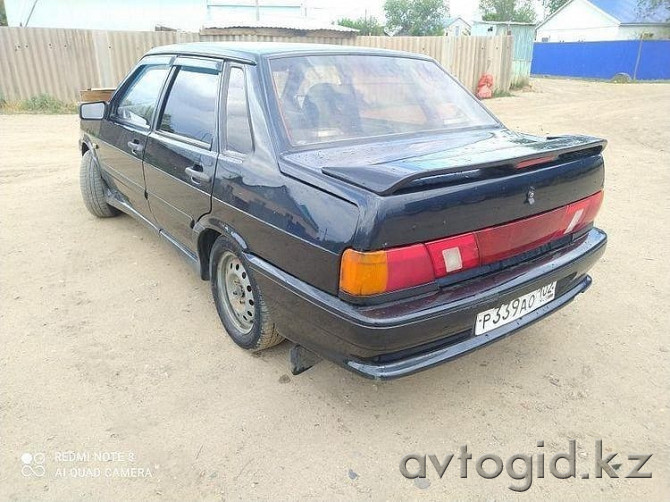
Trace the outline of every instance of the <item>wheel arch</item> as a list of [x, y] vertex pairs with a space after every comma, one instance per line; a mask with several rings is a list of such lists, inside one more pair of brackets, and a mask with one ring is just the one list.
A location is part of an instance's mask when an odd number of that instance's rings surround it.
[[201, 280], [210, 280], [210, 256], [212, 247], [219, 236], [224, 235], [234, 240], [239, 244], [243, 251], [249, 251], [247, 243], [239, 233], [228, 224], [217, 219], [207, 218], [199, 221], [195, 226], [193, 231], [196, 233], [197, 251]]
[[88, 151], [91, 151], [95, 157], [95, 146], [92, 140], [87, 134], [83, 134], [79, 142], [80, 146], [80, 152], [82, 156]]

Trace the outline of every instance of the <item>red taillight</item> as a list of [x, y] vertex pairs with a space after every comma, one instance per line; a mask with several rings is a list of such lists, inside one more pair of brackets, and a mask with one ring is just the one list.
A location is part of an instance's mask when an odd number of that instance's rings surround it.
[[560, 226], [565, 208], [562, 208], [514, 222], [480, 230], [476, 232], [477, 240], [479, 245], [482, 264], [487, 264], [502, 260], [540, 246], [553, 239], [557, 228]]
[[434, 272], [436, 277], [441, 277], [449, 274], [476, 267], [480, 265], [479, 251], [476, 239], [474, 233], [468, 233], [457, 236], [430, 242], [426, 244], [432, 263]]
[[340, 289], [352, 295], [371, 295], [400, 290], [432, 282], [438, 278], [499, 261], [523, 253], [566, 235], [582, 229], [593, 222], [602, 202], [604, 192], [598, 192], [592, 196], [556, 209], [520, 220], [426, 243], [380, 251], [360, 252], [349, 249], [345, 251], [341, 266]]
[[435, 278], [428, 253], [424, 244], [392, 249], [387, 252], [387, 263], [388, 269], [387, 284], [386, 291], [393, 291], [423, 284], [433, 281]]
[[601, 191], [585, 199], [572, 203], [566, 207], [565, 215], [562, 223], [559, 229], [557, 237], [580, 230], [593, 222], [601, 206], [603, 198], [603, 192]]
[[493, 263], [517, 255], [535, 248], [568, 234], [578, 231], [593, 222], [602, 202], [603, 192], [599, 192], [591, 196], [563, 207], [521, 220], [480, 230], [475, 232], [480, 251], [481, 264]]

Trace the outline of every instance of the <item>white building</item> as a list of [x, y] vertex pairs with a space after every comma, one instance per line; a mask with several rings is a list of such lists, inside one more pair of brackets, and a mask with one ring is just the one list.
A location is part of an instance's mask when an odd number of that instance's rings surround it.
[[471, 29], [471, 25], [462, 18], [460, 17], [454, 17], [446, 19], [444, 24], [446, 36], [457, 36], [470, 35]]
[[637, 39], [641, 37], [657, 39], [662, 38], [670, 38], [670, 11], [661, 6], [651, 11], [646, 11], [637, 0], [570, 0], [537, 26], [536, 41], [543, 42], [568, 42], [622, 40]]

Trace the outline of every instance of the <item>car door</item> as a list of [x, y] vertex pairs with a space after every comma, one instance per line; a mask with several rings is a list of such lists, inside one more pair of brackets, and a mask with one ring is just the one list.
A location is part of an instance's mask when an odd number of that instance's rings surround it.
[[145, 182], [142, 161], [147, 140], [162, 90], [170, 70], [170, 57], [153, 57], [144, 59], [122, 86], [111, 101], [107, 118], [102, 121], [100, 129], [97, 156], [103, 170], [111, 179], [110, 186], [116, 191], [138, 212], [146, 218], [152, 220], [148, 204], [145, 197]]
[[192, 252], [196, 251], [192, 239], [194, 222], [211, 210], [211, 196], [215, 175], [218, 146], [218, 119], [220, 95], [222, 61], [189, 57], [178, 57], [173, 64], [168, 83], [161, 102], [161, 110], [155, 122], [154, 130], [148, 135], [144, 157], [144, 165], [147, 195], [150, 208], [159, 226], [167, 235]]

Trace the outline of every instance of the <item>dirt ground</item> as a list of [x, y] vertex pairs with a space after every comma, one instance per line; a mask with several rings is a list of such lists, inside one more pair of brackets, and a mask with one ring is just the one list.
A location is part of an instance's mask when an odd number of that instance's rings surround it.
[[[85, 210], [79, 192], [76, 116], [0, 116], [0, 500], [333, 500], [448, 499], [509, 500], [519, 495], [507, 487], [522, 485], [504, 471], [495, 479], [482, 479], [475, 470], [475, 461], [484, 454], [545, 456], [546, 476], [540, 480], [534, 462], [531, 488], [520, 496], [528, 500], [667, 499], [670, 490], [669, 365], [670, 243], [670, 85], [593, 83], [562, 80], [534, 80], [534, 91], [488, 102], [492, 110], [511, 128], [541, 134], [582, 133], [608, 138], [606, 199], [597, 223], [610, 234], [608, 252], [592, 271], [594, 286], [566, 309], [510, 338], [435, 369], [404, 379], [380, 384], [363, 379], [324, 361], [299, 377], [289, 376], [287, 343], [254, 357], [238, 348], [225, 335], [213, 305], [208, 284], [199, 280], [177, 253], [129, 216], [98, 221]], [[429, 460], [427, 479], [409, 480], [400, 475], [399, 462], [407, 454], [457, 455], [462, 444], [473, 454], [466, 479], [459, 478], [460, 464], [456, 457], [440, 480]], [[568, 452], [569, 439], [577, 440], [577, 477], [563, 480], [549, 475], [548, 459], [555, 453]], [[595, 443], [600, 438], [620, 478], [595, 479]], [[654, 454], [641, 471], [652, 473], [652, 479], [623, 479], [635, 464], [630, 454]]]

